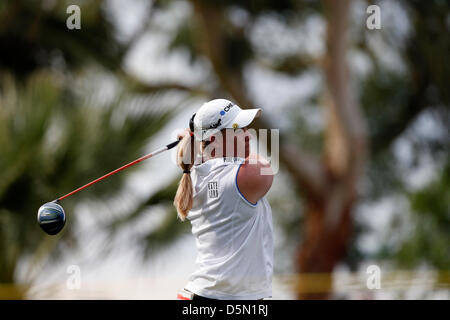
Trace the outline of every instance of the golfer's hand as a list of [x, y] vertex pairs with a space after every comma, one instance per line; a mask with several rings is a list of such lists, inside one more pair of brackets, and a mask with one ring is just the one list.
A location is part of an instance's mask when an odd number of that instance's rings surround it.
[[177, 136], [178, 140], [179, 140], [183, 139], [186, 135], [190, 135], [190, 130], [191, 129], [187, 128], [182, 132], [177, 134]]

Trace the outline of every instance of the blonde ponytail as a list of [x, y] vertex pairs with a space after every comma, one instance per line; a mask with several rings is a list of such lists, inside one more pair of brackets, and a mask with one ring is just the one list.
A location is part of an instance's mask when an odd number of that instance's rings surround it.
[[178, 216], [180, 220], [184, 221], [189, 211], [192, 207], [193, 203], [193, 189], [190, 171], [193, 166], [194, 162], [194, 139], [192, 135], [186, 134], [180, 142], [177, 149], [177, 165], [183, 170], [183, 174], [178, 186], [178, 187], [174, 201], [174, 205], [177, 210]]

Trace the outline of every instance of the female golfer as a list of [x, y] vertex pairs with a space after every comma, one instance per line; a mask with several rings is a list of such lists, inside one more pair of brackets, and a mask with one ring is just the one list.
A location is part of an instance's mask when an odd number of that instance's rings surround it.
[[190, 277], [184, 289], [179, 292], [177, 298], [189, 300], [217, 299], [238, 300], [261, 299], [272, 296], [273, 244], [271, 207], [264, 196], [272, 185], [273, 177], [269, 163], [257, 155], [250, 155], [249, 141], [251, 136], [246, 127], [261, 113], [260, 109], [243, 110], [238, 106], [225, 99], [215, 99], [204, 104], [191, 119], [190, 130], [186, 131], [177, 151], [177, 164], [184, 171], [174, 201], [179, 218], [190, 220], [198, 253], [196, 263], [198, 268]]

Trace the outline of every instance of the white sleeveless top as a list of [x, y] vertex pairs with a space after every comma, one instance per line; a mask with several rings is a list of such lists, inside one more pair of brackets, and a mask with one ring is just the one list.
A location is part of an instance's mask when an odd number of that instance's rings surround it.
[[194, 190], [193, 207], [186, 217], [191, 223], [198, 253], [196, 261], [198, 269], [190, 276], [189, 281], [185, 288], [194, 293], [208, 298], [233, 300], [244, 299], [260, 299], [272, 296], [273, 248], [272, 212], [269, 204], [265, 197], [261, 198], [256, 204], [251, 203], [241, 194], [237, 185], [237, 175], [244, 158], [213, 158], [199, 165], [194, 166], [191, 174]]

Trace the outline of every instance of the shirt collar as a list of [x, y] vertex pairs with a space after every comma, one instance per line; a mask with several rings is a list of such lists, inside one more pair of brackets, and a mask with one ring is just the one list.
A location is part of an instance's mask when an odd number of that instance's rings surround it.
[[210, 172], [212, 168], [223, 165], [235, 164], [239, 164], [243, 163], [246, 159], [239, 157], [222, 157], [220, 158], [216, 158], [210, 159], [203, 163], [196, 165], [195, 164], [193, 168], [196, 170], [196, 173], [202, 176], [206, 175]]

